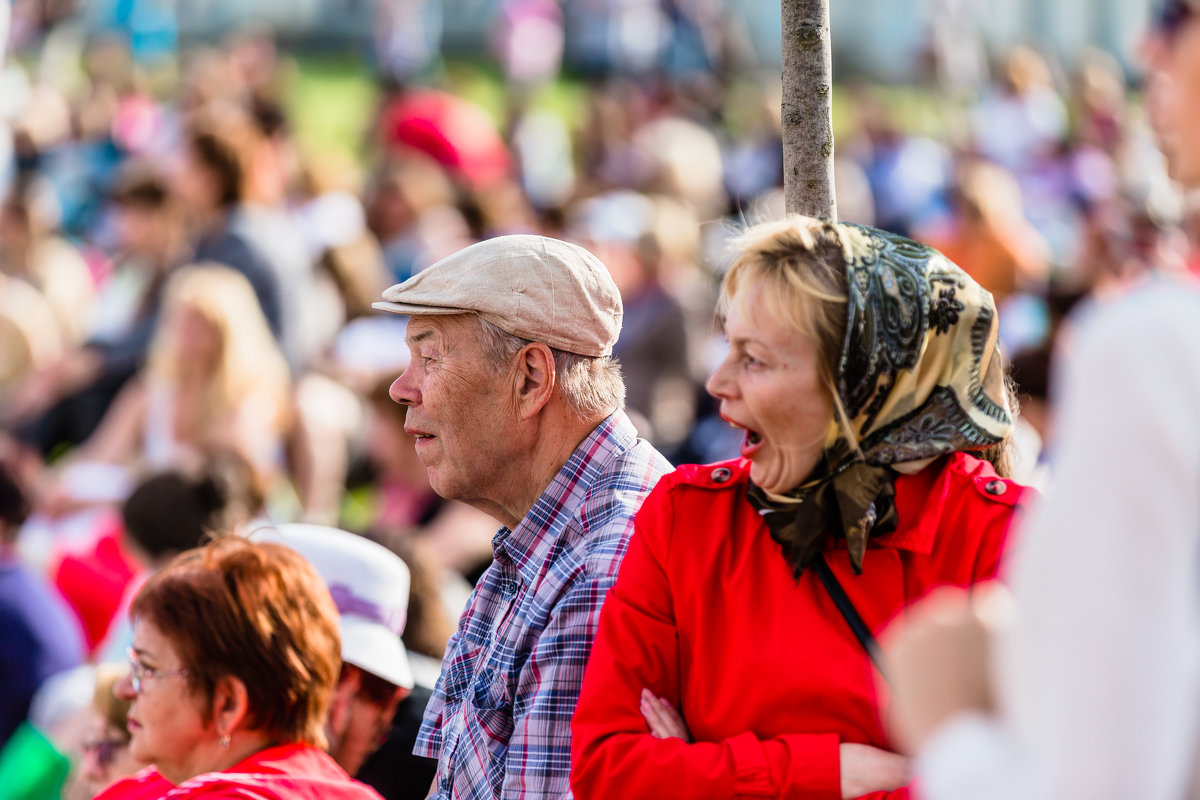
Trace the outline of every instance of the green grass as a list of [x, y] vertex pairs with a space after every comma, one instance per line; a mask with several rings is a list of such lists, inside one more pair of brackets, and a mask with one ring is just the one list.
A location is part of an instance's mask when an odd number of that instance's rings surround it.
[[285, 99], [288, 114], [294, 125], [296, 139], [302, 153], [347, 158], [357, 163], [361, 160], [363, 142], [380, 94], [366, 64], [357, 55], [304, 55], [295, 61], [295, 68], [287, 81]]

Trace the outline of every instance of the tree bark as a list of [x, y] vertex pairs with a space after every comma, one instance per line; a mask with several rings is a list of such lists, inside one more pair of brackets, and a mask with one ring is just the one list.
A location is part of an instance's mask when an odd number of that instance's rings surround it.
[[782, 0], [782, 129], [785, 205], [787, 212], [836, 221], [836, 203], [833, 166], [834, 145], [831, 115], [832, 75], [829, 14], [829, 0]]

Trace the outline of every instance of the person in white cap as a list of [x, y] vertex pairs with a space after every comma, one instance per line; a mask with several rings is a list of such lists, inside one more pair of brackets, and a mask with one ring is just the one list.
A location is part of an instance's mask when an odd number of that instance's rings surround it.
[[451, 640], [413, 752], [438, 760], [434, 798], [569, 797], [571, 721], [603, 601], [614, 581], [632, 531], [632, 516], [670, 463], [638, 436], [623, 410], [625, 388], [612, 352], [623, 318], [619, 292], [603, 263], [582, 247], [541, 236], [515, 234], [469, 246], [386, 291], [376, 308], [412, 317], [406, 331], [412, 362], [391, 388], [392, 398], [407, 407], [406, 425], [436, 493], [481, 509], [503, 523], [493, 540], [493, 562], [478, 582]]
[[406, 563], [388, 549], [359, 535], [326, 526], [302, 524], [285, 524], [252, 532], [250, 539], [283, 543], [299, 553], [316, 569], [326, 584], [338, 609], [343, 665], [326, 724], [330, 755], [353, 777], [370, 754], [379, 746], [391, 723], [398, 704], [413, 690], [414, 682], [408, 657], [401, 640], [407, 613], [410, 577]]

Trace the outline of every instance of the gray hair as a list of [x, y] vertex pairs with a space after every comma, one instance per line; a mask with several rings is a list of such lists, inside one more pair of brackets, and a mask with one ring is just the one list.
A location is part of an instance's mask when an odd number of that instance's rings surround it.
[[[558, 386], [572, 410], [583, 420], [610, 414], [624, 407], [626, 389], [618, 362], [610, 356], [590, 357], [551, 348], [553, 354]], [[532, 342], [507, 332], [481, 317], [476, 317], [480, 326], [480, 343], [485, 359], [498, 372], [508, 367], [516, 353]]]

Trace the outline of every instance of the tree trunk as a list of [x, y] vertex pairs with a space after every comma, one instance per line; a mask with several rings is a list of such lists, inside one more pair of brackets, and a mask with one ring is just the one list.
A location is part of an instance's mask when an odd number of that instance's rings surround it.
[[785, 204], [787, 211], [836, 221], [836, 204], [833, 167], [834, 144], [831, 117], [832, 77], [829, 14], [829, 0], [782, 0], [782, 130]]

